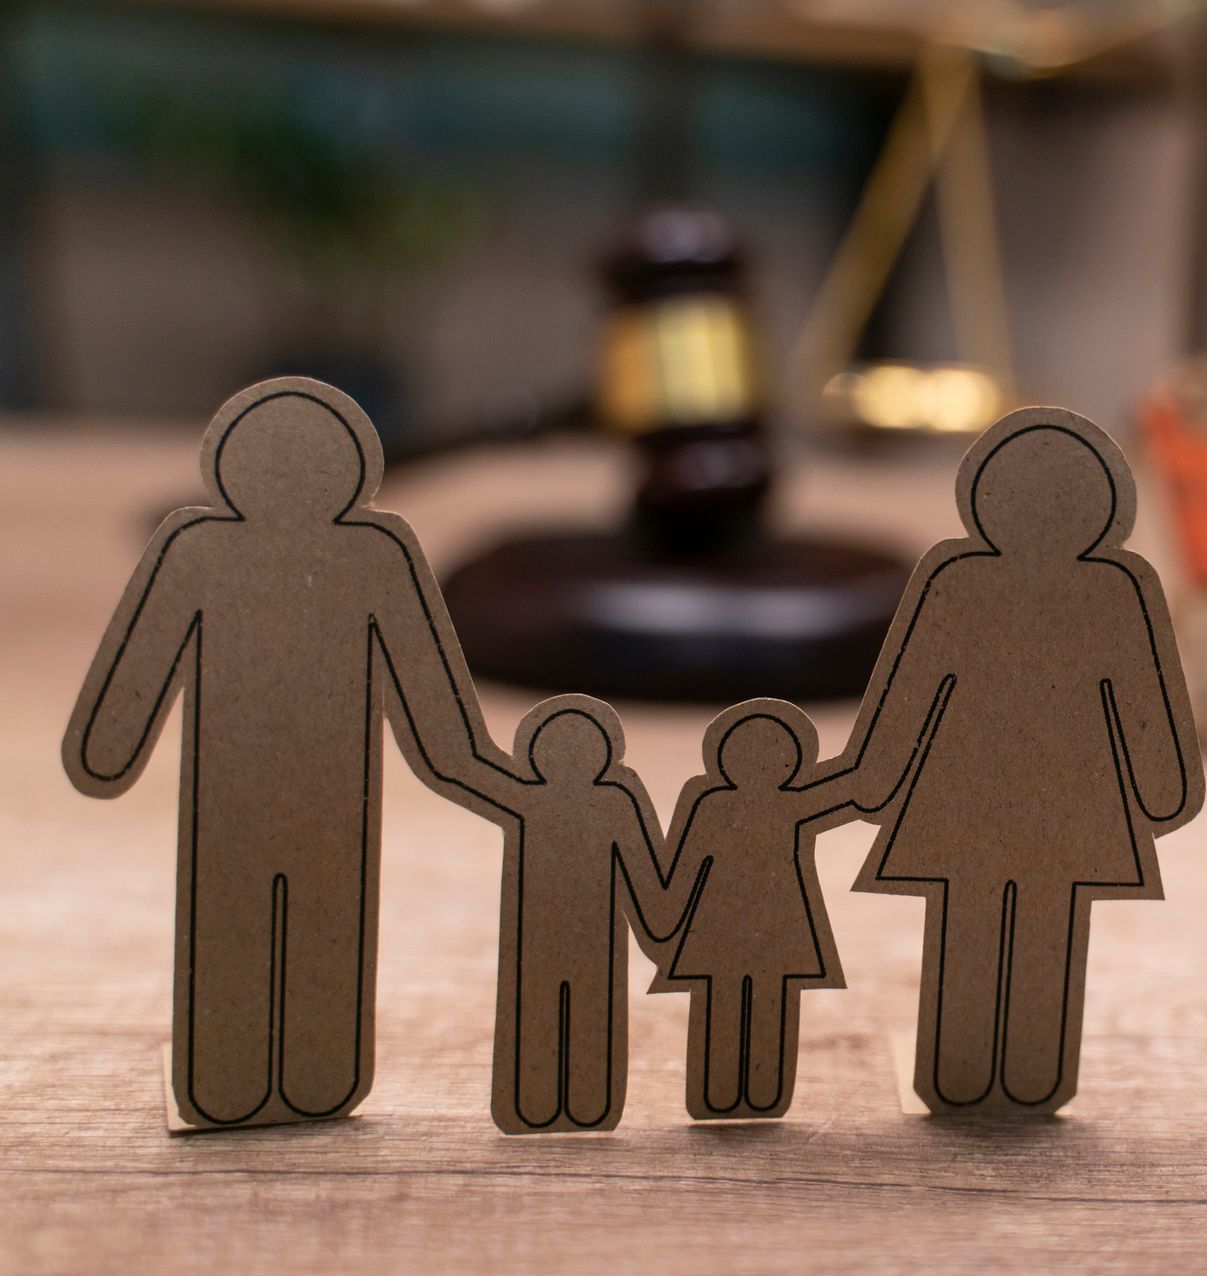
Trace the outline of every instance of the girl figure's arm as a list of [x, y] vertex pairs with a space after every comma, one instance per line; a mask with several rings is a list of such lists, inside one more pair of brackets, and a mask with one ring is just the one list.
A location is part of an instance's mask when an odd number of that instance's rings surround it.
[[803, 786], [783, 790], [794, 811], [798, 823], [823, 821], [826, 827], [833, 827], [859, 818], [861, 813], [854, 802], [858, 783], [853, 771], [841, 771], [820, 779], [806, 780]]

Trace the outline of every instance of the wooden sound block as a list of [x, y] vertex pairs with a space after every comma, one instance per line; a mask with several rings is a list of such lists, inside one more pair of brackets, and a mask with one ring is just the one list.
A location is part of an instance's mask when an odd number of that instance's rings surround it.
[[888, 552], [835, 538], [757, 539], [707, 555], [663, 550], [633, 532], [612, 534], [547, 534], [502, 543], [456, 570], [445, 583], [445, 597], [473, 672], [531, 686], [580, 690], [598, 695], [670, 700], [736, 701], [764, 694], [797, 701], [861, 695], [909, 576], [906, 567]]

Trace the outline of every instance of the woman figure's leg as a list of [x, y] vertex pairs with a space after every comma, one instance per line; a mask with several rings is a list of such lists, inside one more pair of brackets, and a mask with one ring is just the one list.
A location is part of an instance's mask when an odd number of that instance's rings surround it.
[[923, 996], [932, 998], [929, 1008], [924, 1005], [919, 1027], [919, 1049], [916, 1080], [923, 1097], [932, 1092], [942, 1106], [971, 1106], [986, 1099], [995, 1082], [1005, 930], [1008, 891], [999, 884], [987, 886], [954, 882], [947, 886], [944, 900], [930, 904], [927, 910], [941, 908], [937, 927], [928, 916], [927, 950], [923, 970]]
[[790, 1105], [794, 1088], [799, 1030], [799, 988], [790, 987], [787, 979], [765, 975], [747, 981], [747, 1046], [745, 1095], [750, 1115], [776, 1117], [782, 1115]]
[[1048, 1106], [1063, 1088], [1071, 1094], [1076, 1076], [1065, 1077], [1066, 1044], [1079, 1042], [1082, 996], [1085, 974], [1085, 944], [1080, 945], [1080, 958], [1070, 965], [1070, 955], [1076, 958], [1075, 895], [1073, 888], [1051, 892], [1037, 888], [1017, 894], [1008, 948], [1005, 984], [1006, 1014], [1003, 1030], [1003, 1088], [1009, 1098], [1023, 1105]]

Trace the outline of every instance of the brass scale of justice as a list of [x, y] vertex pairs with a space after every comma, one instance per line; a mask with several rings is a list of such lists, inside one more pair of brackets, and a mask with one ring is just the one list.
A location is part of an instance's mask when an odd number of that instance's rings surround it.
[[[599, 408], [605, 423], [634, 442], [642, 472], [629, 520], [611, 533], [558, 531], [503, 541], [449, 575], [444, 593], [472, 671], [523, 685], [582, 690], [605, 697], [732, 702], [761, 694], [805, 701], [861, 695], [908, 578], [908, 564], [889, 549], [835, 537], [777, 537], [763, 521], [772, 478], [762, 383], [740, 289], [743, 261], [723, 221], [710, 214], [667, 209], [643, 217], [605, 265], [614, 303], [603, 328]], [[872, 432], [976, 433], [1016, 402], [981, 91], [981, 61], [972, 48], [932, 44], [922, 48], [900, 107], [790, 359], [815, 417]], [[924, 367], [895, 361], [855, 367], [851, 357], [933, 182], [958, 362]]]

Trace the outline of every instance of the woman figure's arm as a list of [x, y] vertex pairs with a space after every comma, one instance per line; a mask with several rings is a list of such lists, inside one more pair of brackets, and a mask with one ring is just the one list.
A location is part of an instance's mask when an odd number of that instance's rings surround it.
[[1150, 822], [1175, 828], [1193, 817], [1203, 802], [1203, 779], [1182, 668], [1172, 637], [1172, 628], [1160, 582], [1146, 562], [1129, 553], [1121, 567], [1112, 614], [1102, 617], [1111, 650], [1107, 675], [1099, 682], [1104, 708], [1116, 739], [1116, 763], [1121, 769], [1141, 811]]
[[958, 586], [960, 574], [953, 559], [935, 561], [935, 550], [920, 563], [874, 670], [849, 746], [832, 774], [836, 780], [844, 770], [850, 771], [849, 800], [865, 814], [882, 809], [896, 796], [935, 732], [957, 681], [958, 638], [954, 631], [962, 610]]

